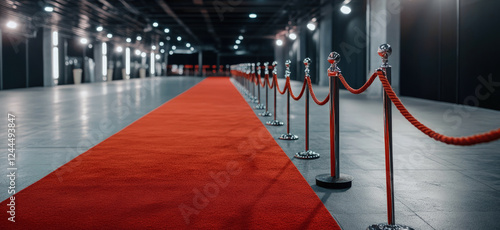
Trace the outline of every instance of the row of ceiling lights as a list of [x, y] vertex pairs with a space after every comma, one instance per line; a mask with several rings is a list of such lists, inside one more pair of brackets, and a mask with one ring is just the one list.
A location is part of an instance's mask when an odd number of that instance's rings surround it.
[[[313, 31], [315, 30], [317, 26], [317, 22], [316, 18], [313, 18], [307, 25], [306, 27], [311, 31]], [[340, 8], [341, 13], [346, 14], [350, 14], [352, 10], [351, 9], [350, 7], [345, 4], [343, 4]], [[294, 40], [296, 40], [297, 36], [296, 32], [290, 31], [288, 34], [289, 39]], [[275, 42], [277, 46], [282, 46], [284, 42], [282, 39], [276, 39], [276, 41]]]
[[[244, 37], [241, 35], [239, 35], [237, 40], [235, 40], [235, 44], [233, 45], [233, 49], [236, 50], [238, 49], [240, 44]], [[257, 18], [257, 14], [254, 13], [250, 13], [249, 16], [249, 18], [253, 19]]]

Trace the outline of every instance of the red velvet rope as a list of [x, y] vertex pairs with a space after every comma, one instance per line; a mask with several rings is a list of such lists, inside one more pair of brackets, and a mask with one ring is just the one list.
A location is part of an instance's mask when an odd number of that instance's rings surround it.
[[422, 132], [428, 136], [438, 141], [443, 142], [447, 144], [460, 145], [472, 145], [489, 142], [500, 139], [500, 128], [498, 129], [483, 133], [470, 136], [460, 137], [452, 137], [443, 135], [432, 130], [418, 121], [415, 117], [412, 116], [402, 103], [395, 93], [383, 72], [377, 72], [379, 78], [382, 83], [384, 89], [388, 96], [404, 117], [413, 125]]
[[288, 83], [289, 85], [288, 81], [289, 83], [289, 78], [286, 78], [286, 81], [285, 86], [282, 92], [279, 87], [278, 82], [276, 75], [275, 74], [274, 82], [275, 86], [277, 89], [279, 93], [283, 95], [287, 90], [288, 88], [289, 90]]
[[358, 89], [354, 89], [347, 83], [342, 74], [339, 74], [338, 78], [339, 78], [341, 82], [345, 87], [347, 90], [354, 94], [359, 94], [364, 92], [373, 82], [377, 76], [378, 76], [376, 72], [372, 74], [372, 75], [369, 79], [362, 87]]
[[324, 105], [329, 101], [330, 95], [329, 93], [323, 101], [319, 101], [316, 97], [312, 88], [312, 84], [310, 78], [308, 77], [306, 77], [309, 90], [312, 98], [315, 102], [316, 103], [319, 105]]
[[295, 95], [294, 95], [290, 85], [290, 81], [288, 79], [287, 83], [290, 94], [293, 99], [297, 101], [301, 98], [305, 90], [305, 87], [307, 83], [308, 82], [304, 79], [303, 85], [300, 93], [297, 98]]
[[269, 77], [266, 73], [266, 81], [269, 88], [269, 89], [273, 89], [274, 85], [274, 77], [275, 79], [276, 75], [273, 75], [273, 81], [272, 82], [273, 84], [270, 84], [269, 79]]
[[258, 85], [260, 85], [262, 87], [266, 86], [265, 85], [265, 81], [262, 81], [261, 78], [260, 74], [258, 74]]

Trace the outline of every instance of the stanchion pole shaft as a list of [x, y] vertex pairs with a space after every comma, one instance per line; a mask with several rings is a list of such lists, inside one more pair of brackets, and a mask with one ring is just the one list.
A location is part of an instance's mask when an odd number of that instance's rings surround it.
[[258, 75], [257, 80], [257, 87], [258, 91], [257, 89], [258, 97], [258, 101], [259, 105], [261, 103], [260, 96], [261, 93], [260, 92], [261, 85], [260, 84], [260, 75]]
[[[267, 82], [269, 81], [264, 80], [265, 86], [264, 86], [266, 89], [266, 114], [268, 111], [268, 87]], [[268, 79], [268, 75], [266, 75], [267, 78], [265, 79]], [[266, 67], [267, 69], [267, 66]]]
[[273, 74], [274, 90], [274, 120], [277, 120], [277, 114], [276, 116], [277, 110], [276, 112], [277, 104], [277, 86], [276, 82], [277, 84], [277, 78], [275, 82], [274, 80], [274, 76]]
[[[306, 87], [305, 91], [305, 151], [308, 151], [309, 149], [309, 92], [308, 87]], [[306, 79], [304, 80], [308, 81]], [[308, 84], [307, 82], [305, 83]], [[306, 77], [307, 79], [307, 76]]]
[[290, 132], [290, 89], [288, 89], [287, 92], [287, 134], [291, 133]]
[[340, 171], [339, 168], [340, 164], [339, 159], [339, 142], [339, 99], [339, 83], [337, 75], [333, 76], [330, 76], [330, 93], [331, 97], [330, 102], [330, 131], [331, 139], [330, 137], [331, 172], [331, 177], [338, 179], [340, 175]]
[[[388, 223], [390, 225], [395, 225], [394, 204], [394, 190], [393, 183], [394, 185], [393, 174], [393, 156], [392, 133], [392, 105], [390, 99], [385, 91], [384, 92], [383, 102], [384, 108], [384, 134], [385, 144], [386, 178], [387, 191]], [[389, 83], [391, 83], [391, 65], [385, 64], [382, 66], [386, 73], [386, 77]]]

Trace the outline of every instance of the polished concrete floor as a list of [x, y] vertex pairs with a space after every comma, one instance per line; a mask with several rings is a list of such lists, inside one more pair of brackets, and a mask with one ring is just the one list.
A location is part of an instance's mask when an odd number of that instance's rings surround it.
[[[397, 224], [407, 225], [416, 229], [500, 229], [498, 222], [500, 215], [500, 141], [472, 146], [453, 146], [434, 141], [416, 129], [393, 107], [394, 176], [395, 198], [395, 219]], [[340, 90], [340, 172], [354, 177], [351, 188], [343, 190], [331, 190], [315, 186], [315, 176], [330, 172], [329, 128], [329, 105], [319, 106], [310, 99], [310, 149], [321, 154], [320, 158], [312, 160], [302, 160], [293, 157], [296, 152], [304, 150], [305, 121], [304, 117], [305, 105], [304, 99], [297, 102], [291, 99], [291, 132], [299, 136], [299, 140], [293, 141], [278, 140], [279, 135], [286, 132], [286, 126], [277, 127], [268, 126], [269, 131], [309, 183], [343, 229], [363, 229], [372, 224], [387, 222], [387, 210], [385, 177], [382, 100], [372, 93], [354, 95], [345, 90]], [[441, 133], [452, 136], [465, 136], [500, 128], [500, 111], [496, 111], [414, 98], [402, 97], [403, 102], [411, 113], [424, 124]], [[278, 120], [286, 121], [286, 95], [278, 95], [277, 106]], [[314, 91], [321, 101], [328, 93], [328, 87], [314, 86]], [[297, 95], [303, 83], [292, 81], [292, 89]], [[269, 107], [273, 113], [273, 91], [269, 90]], [[261, 90], [261, 101], [265, 104], [265, 90]], [[272, 119], [268, 117], [260, 117], [263, 123]], [[282, 78], [280, 84], [282, 88], [285, 82]], [[255, 110], [257, 115], [263, 110]]]
[[[49, 88], [32, 88], [0, 91], [0, 101], [5, 119], [0, 120], [1, 127], [7, 127], [6, 112], [11, 112], [17, 116], [17, 160], [18, 174], [16, 187], [18, 191], [35, 182], [52, 171], [128, 125], [144, 115], [202, 80], [196, 77], [159, 77], [106, 83], [61, 86]], [[419, 132], [394, 110], [394, 149], [396, 212], [396, 222], [420, 229], [499, 229], [497, 221], [500, 216], [500, 141], [468, 147], [454, 146], [438, 143]], [[330, 172], [328, 106], [318, 106], [311, 100], [310, 115], [310, 149], [320, 153], [321, 157], [315, 160], [300, 160], [292, 157], [295, 153], [304, 149], [304, 100], [291, 102], [291, 131], [301, 139], [294, 141], [283, 141], [276, 138], [287, 130], [284, 126], [267, 128], [303, 175], [343, 229], [365, 229], [369, 225], [381, 222], [387, 222], [382, 114], [382, 104], [380, 98], [364, 95], [352, 95], [346, 91], [340, 91], [341, 172], [354, 177], [353, 187], [343, 190], [329, 190], [315, 186], [315, 176]], [[417, 118], [430, 127], [447, 135], [460, 136], [478, 133], [500, 127], [500, 112], [418, 99], [402, 97], [402, 101]], [[278, 120], [286, 121], [286, 97], [279, 95], [278, 100]], [[0, 174], [7, 175], [7, 153], [0, 155]], [[314, 86], [315, 93], [322, 99], [327, 93], [327, 87]], [[298, 92], [301, 82], [292, 82], [293, 92]], [[9, 196], [6, 189], [0, 193], [0, 199], [4, 200]], [[269, 107], [273, 108], [272, 91], [269, 91]], [[3, 188], [7, 183], [7, 177], [1, 177], [0, 181]], [[263, 102], [266, 91], [261, 90]], [[272, 118], [260, 118], [264, 122]]]

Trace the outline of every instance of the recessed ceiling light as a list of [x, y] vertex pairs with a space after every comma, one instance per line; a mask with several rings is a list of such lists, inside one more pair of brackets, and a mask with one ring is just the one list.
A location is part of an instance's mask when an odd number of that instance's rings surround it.
[[140, 36], [138, 36], [137, 35], [136, 40], [141, 41], [142, 39], [142, 37]]
[[151, 50], [156, 50], [157, 47], [154, 45], [153, 44], [151, 48], [153, 49]]
[[174, 46], [176, 45], [172, 46], [172, 50], [176, 50], [176, 46]]
[[13, 21], [8, 21], [6, 24], [7, 27], [11, 29], [13, 29], [17, 28], [18, 25], [17, 22]]
[[169, 55], [173, 55], [174, 52], [171, 50], [170, 52], [169, 50]]
[[194, 47], [190, 47], [190, 50], [193, 51], [194, 51]]
[[180, 37], [179, 35], [177, 38], [178, 41], [181, 41], [182, 39], [181, 35]]
[[233, 47], [235, 50], [238, 49], [238, 45], [234, 45]]
[[257, 18], [257, 14], [253, 13], [251, 13], [250, 15], [249, 13], [249, 18], [253, 18], [251, 19]]
[[80, 41], [81, 44], [87, 44], [88, 42], [89, 41], [85, 38], [81, 38]]
[[168, 36], [166, 37], [167, 41], [170, 41], [171, 40], [170, 36]]
[[156, 54], [155, 57], [158, 61], [161, 57], [161, 55], [160, 54]]
[[158, 27], [159, 23], [158, 25], [158, 22], [154, 22], [152, 23], [153, 27]]
[[164, 42], [159, 42], [160, 47], [161, 46], [164, 46]]
[[102, 26], [98, 26], [96, 29], [96, 31], [100, 31], [99, 32], [103, 30], [103, 27]]
[[239, 40], [243, 40], [244, 37], [241, 35], [239, 35], [238, 38]]
[[170, 32], [169, 28], [165, 28], [164, 31], [165, 33], [169, 33]]
[[298, 37], [297, 36], [296, 34], [292, 32], [292, 33], [289, 34], [289, 38], [292, 40], [294, 40]]
[[54, 8], [55, 7], [49, 6], [45, 6], [44, 9], [44, 11], [49, 12], [53, 12]]
[[186, 43], [186, 47], [188, 48], [192, 45], [190, 43]]
[[112, 38], [114, 36], [110, 33], [108, 33], [107, 36], [108, 38]]
[[135, 51], [135, 55], [139, 56], [140, 54], [141, 56], [141, 51], [137, 49]]
[[316, 25], [312, 22], [309, 22], [307, 25], [307, 27], [309, 30], [313, 31], [316, 29]]
[[126, 38], [126, 42], [129, 43], [131, 42], [131, 38]]
[[242, 42], [240, 40], [236, 40], [235, 42], [236, 44], [240, 44]]
[[281, 46], [283, 45], [283, 41], [281, 39], [277, 39], [276, 41], [276, 45]]
[[123, 51], [123, 48], [120, 46], [119, 45], [116, 49], [117, 52], [120, 53]]
[[160, 50], [161, 53], [165, 53], [165, 50], [163, 49]]
[[142, 52], [141, 55], [141, 57], [146, 57], [146, 53], [144, 52]]
[[343, 5], [340, 9], [340, 11], [344, 14], [349, 14], [351, 12], [351, 8], [349, 6]]

